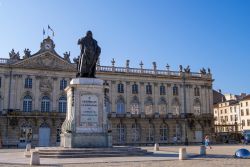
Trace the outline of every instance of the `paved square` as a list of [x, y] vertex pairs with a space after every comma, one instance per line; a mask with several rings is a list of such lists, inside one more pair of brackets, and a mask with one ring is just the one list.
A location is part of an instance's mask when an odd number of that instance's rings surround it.
[[[62, 159], [42, 158], [40, 159], [41, 165], [39, 166], [58, 166], [73, 167], [77, 166], [86, 167], [150, 167], [164, 167], [173, 166], [178, 167], [182, 166], [189, 167], [195, 166], [200, 167], [220, 167], [225, 166], [230, 167], [234, 166], [245, 167], [249, 166], [250, 162], [250, 159], [237, 159], [233, 158], [234, 153], [237, 149], [241, 148], [245, 148], [250, 150], [250, 146], [242, 145], [217, 145], [210, 149], [207, 150], [207, 156], [199, 156], [199, 146], [187, 146], [187, 152], [189, 156], [189, 160], [179, 161], [178, 158], [178, 151], [181, 146], [168, 146], [160, 147], [160, 151], [155, 152], [154, 156], [132, 157], [119, 157], [85, 158], [74, 158]], [[24, 149], [0, 149], [0, 166], [9, 166], [14, 167], [29, 166], [30, 158], [24, 158]], [[153, 147], [142, 147], [149, 151], [153, 151]]]

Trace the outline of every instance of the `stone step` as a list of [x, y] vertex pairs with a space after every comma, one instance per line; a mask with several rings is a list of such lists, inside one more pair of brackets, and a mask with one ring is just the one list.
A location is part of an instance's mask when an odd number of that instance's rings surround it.
[[101, 148], [71, 148], [51, 147], [39, 147], [34, 149], [40, 152], [39, 153], [40, 157], [45, 158], [74, 158], [72, 157], [79, 158], [98, 157], [113, 157], [132, 156], [140, 156], [152, 154], [151, 152], [147, 152], [147, 150], [142, 150], [144, 149], [133, 147], [121, 147]]

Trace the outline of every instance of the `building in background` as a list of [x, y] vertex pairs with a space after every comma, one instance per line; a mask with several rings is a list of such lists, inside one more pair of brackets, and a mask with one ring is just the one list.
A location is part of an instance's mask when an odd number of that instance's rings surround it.
[[248, 131], [246, 130], [250, 131], [250, 95], [245, 96], [241, 101], [240, 99], [239, 106], [240, 104], [240, 109], [241, 123], [242, 131]]
[[[116, 67], [114, 59], [111, 66], [101, 66], [99, 62], [97, 65], [97, 77], [105, 81], [103, 87], [105, 98], [105, 110], [108, 114], [109, 122], [109, 129], [112, 133], [113, 140], [113, 144], [118, 145], [131, 145], [161, 143], [166, 144], [173, 143], [173, 138], [177, 137], [179, 143], [188, 142], [201, 142], [204, 136], [213, 134], [213, 102], [212, 75], [203, 68], [199, 73], [190, 72], [189, 67], [183, 69], [181, 65], [179, 71], [171, 71], [169, 66], [164, 70], [158, 70], [155, 61], [152, 69], [144, 69], [142, 61], [139, 68], [130, 68], [128, 59], [125, 67]], [[31, 142], [32, 146], [54, 146], [59, 144], [61, 127], [64, 120], [67, 107], [67, 97], [64, 90], [69, 84], [71, 79], [75, 77], [76, 71], [76, 64], [70, 62], [70, 54], [66, 52], [63, 57], [57, 54], [55, 50], [55, 45], [50, 36], [42, 41], [40, 49], [37, 53], [33, 54], [26, 48], [21, 59], [19, 53], [13, 50], [9, 53], [10, 59], [0, 58], [0, 109], [1, 113], [0, 118], [1, 139], [4, 145], [17, 145], [21, 147]]]
[[[222, 95], [221, 97], [221, 101], [215, 101], [218, 102], [214, 104], [214, 119], [215, 133], [224, 137], [223, 141], [228, 140], [230, 139], [228, 138], [235, 138], [236, 134], [240, 134], [245, 130], [250, 130], [250, 120], [249, 111], [248, 100], [250, 96], [243, 93], [240, 95], [227, 94], [223, 95], [219, 92], [215, 92], [218, 98], [218, 93]], [[230, 135], [232, 136], [234, 137], [230, 137]]]

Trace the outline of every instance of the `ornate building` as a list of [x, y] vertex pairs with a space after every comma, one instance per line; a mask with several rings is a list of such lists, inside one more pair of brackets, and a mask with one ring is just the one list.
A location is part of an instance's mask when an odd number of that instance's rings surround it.
[[[181, 65], [179, 71], [171, 71], [168, 65], [166, 70], [158, 70], [155, 62], [152, 69], [144, 69], [142, 62], [139, 68], [130, 68], [128, 60], [125, 67], [116, 67], [114, 59], [111, 66], [102, 66], [98, 63], [96, 68], [97, 70], [97, 77], [104, 80], [103, 88], [105, 97], [105, 110], [108, 114], [109, 122], [109, 132], [111, 132], [113, 137], [113, 144], [117, 145], [132, 144], [145, 144], [160, 143], [165, 144], [172, 143], [175, 136], [178, 138], [178, 142], [201, 142], [204, 135], [213, 133], [213, 112], [212, 75], [204, 69], [197, 73], [190, 72], [189, 67], [182, 69]], [[52, 40], [48, 37], [42, 41], [40, 50], [36, 54], [31, 54], [29, 50], [25, 49], [23, 58], [13, 50], [9, 53], [10, 59], [0, 59], [0, 108], [1, 114], [0, 119], [1, 139], [4, 145], [13, 145], [24, 146], [27, 142], [31, 142], [33, 146], [39, 146], [58, 145], [60, 141], [60, 134], [61, 126], [65, 118], [65, 113], [67, 109], [67, 97], [64, 90], [76, 73], [76, 64], [70, 62], [69, 53], [65, 53], [63, 58], [55, 52], [55, 46]]]

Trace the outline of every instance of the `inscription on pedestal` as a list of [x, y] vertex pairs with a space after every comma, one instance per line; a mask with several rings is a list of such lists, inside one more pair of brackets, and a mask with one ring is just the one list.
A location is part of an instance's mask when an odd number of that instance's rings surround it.
[[81, 106], [80, 125], [86, 127], [97, 127], [98, 121], [98, 100], [97, 96], [93, 95], [82, 95], [81, 98]]
[[85, 95], [81, 95], [80, 100], [80, 112], [79, 117], [81, 117], [77, 120], [79, 120], [79, 126], [77, 129], [78, 132], [93, 132], [98, 131], [98, 120], [99, 122], [98, 115], [99, 115], [98, 110], [98, 97], [95, 95], [89, 95], [83, 94]]

